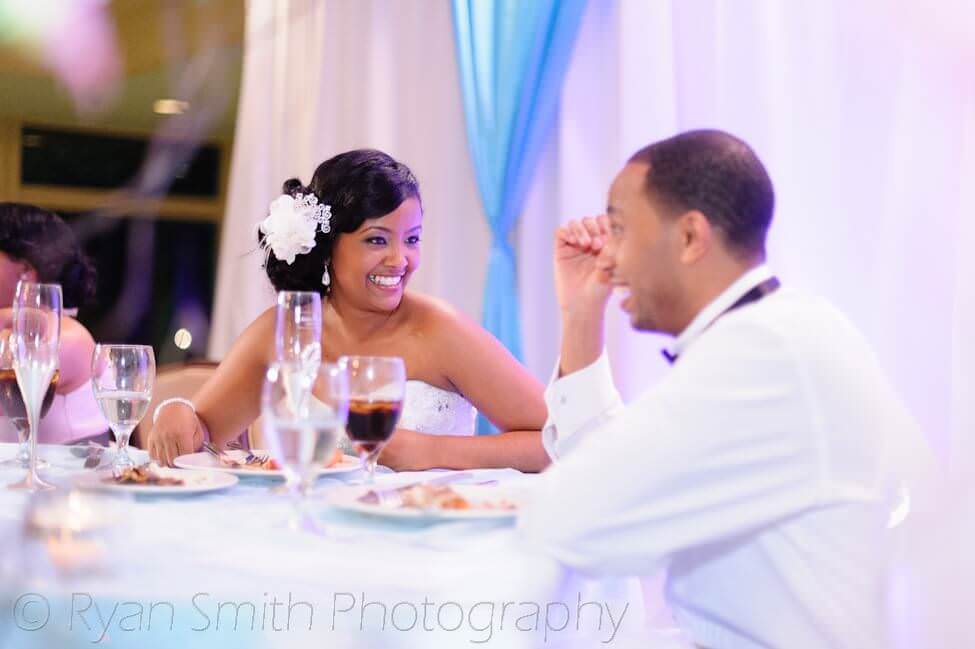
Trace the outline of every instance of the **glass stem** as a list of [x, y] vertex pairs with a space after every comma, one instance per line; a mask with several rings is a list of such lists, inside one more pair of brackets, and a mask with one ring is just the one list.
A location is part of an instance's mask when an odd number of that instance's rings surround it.
[[371, 485], [375, 485], [375, 472], [379, 454], [378, 450], [370, 453], [366, 456], [365, 461], [367, 472], [367, 484]]
[[111, 466], [113, 475], [119, 476], [125, 469], [135, 466], [135, 462], [130, 457], [128, 451], [128, 442], [133, 429], [131, 426], [121, 430], [112, 429], [114, 435], [116, 440], [116, 451]]
[[16, 425], [20, 443], [17, 458], [23, 468], [29, 468], [30, 458], [30, 434], [29, 423], [24, 426]]
[[33, 399], [24, 399], [27, 415], [29, 438], [29, 457], [26, 476], [20, 482], [7, 486], [11, 489], [24, 490], [31, 492], [53, 489], [54, 486], [44, 481], [37, 473], [38, 460], [37, 456], [38, 432], [41, 404], [39, 399], [35, 404]]
[[24, 481], [28, 490], [33, 491], [37, 491], [53, 489], [53, 485], [49, 484], [40, 478], [37, 472], [38, 462], [37, 452], [38, 438], [38, 431], [40, 416], [41, 403], [31, 403], [27, 410], [29, 430], [29, 462], [28, 473]]
[[129, 429], [121, 431], [116, 434], [118, 456], [124, 460], [129, 460], [128, 447], [132, 431], [130, 427]]
[[37, 427], [39, 416], [39, 408], [32, 404], [27, 409], [28, 421], [29, 453], [28, 480], [33, 481], [37, 480]]

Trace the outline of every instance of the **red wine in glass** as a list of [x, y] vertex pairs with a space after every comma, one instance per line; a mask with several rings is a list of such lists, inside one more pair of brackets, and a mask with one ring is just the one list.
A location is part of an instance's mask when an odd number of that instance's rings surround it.
[[350, 400], [347, 427], [348, 436], [360, 453], [372, 454], [379, 452], [392, 435], [399, 419], [403, 401], [380, 401]]

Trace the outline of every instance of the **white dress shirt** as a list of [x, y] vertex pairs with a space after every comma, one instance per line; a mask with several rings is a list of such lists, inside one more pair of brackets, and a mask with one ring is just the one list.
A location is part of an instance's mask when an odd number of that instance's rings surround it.
[[923, 446], [916, 425], [891, 388], [865, 340], [843, 315], [823, 300], [785, 288], [721, 316], [726, 309], [771, 274], [764, 265], [745, 274], [696, 317], [669, 350], [680, 357], [663, 380], [625, 407], [614, 389], [606, 354], [589, 367], [552, 382], [545, 394], [550, 416], [542, 437], [554, 464], [539, 480], [536, 496], [519, 519], [526, 537], [574, 568], [597, 575], [647, 575], [665, 567], [668, 571], [666, 595], [678, 623], [698, 646], [714, 649], [788, 648], [804, 649], [885, 647], [883, 609], [887, 523], [905, 456]]

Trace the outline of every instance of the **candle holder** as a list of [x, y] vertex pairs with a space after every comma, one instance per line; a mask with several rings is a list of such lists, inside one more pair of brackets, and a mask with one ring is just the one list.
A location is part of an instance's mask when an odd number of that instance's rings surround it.
[[119, 498], [74, 489], [66, 491], [40, 492], [33, 495], [27, 505], [23, 521], [23, 536], [38, 547], [46, 563], [52, 566], [58, 574], [65, 575], [97, 572], [107, 564], [109, 544], [108, 537], [123, 513], [124, 502]]

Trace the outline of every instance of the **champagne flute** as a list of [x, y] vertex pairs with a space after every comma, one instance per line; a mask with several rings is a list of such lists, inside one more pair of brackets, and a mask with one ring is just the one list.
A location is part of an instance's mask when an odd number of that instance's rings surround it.
[[29, 438], [29, 457], [27, 474], [22, 481], [8, 486], [12, 489], [36, 491], [54, 488], [37, 474], [37, 433], [43, 403], [57, 372], [62, 306], [62, 294], [60, 285], [21, 281], [17, 284], [13, 307], [13, 318], [11, 340], [13, 347], [14, 372], [22, 395], [28, 424]]
[[[20, 447], [15, 457], [0, 462], [0, 468], [14, 467], [28, 470], [30, 459], [30, 431], [27, 418], [27, 413], [19, 386], [17, 382], [14, 366], [14, 347], [11, 330], [0, 331], [0, 406], [10, 425], [16, 432]], [[60, 371], [56, 370], [41, 407], [40, 419], [44, 417], [52, 405], [56, 386]], [[47, 468], [50, 464], [38, 456], [37, 461], [37, 469]]]
[[263, 384], [261, 409], [265, 433], [271, 454], [284, 468], [288, 489], [294, 495], [301, 528], [317, 530], [317, 525], [302, 511], [306, 496], [320, 469], [324, 467], [334, 453], [348, 414], [348, 383], [346, 371], [337, 364], [322, 363], [310, 374], [306, 364], [291, 362], [277, 362], [268, 367]]
[[398, 357], [356, 356], [345, 356], [338, 361], [348, 372], [350, 397], [347, 429], [348, 435], [359, 453], [367, 473], [367, 484], [373, 484], [376, 465], [380, 453], [395, 431], [401, 412], [405, 390], [406, 374], [403, 359]]
[[275, 357], [277, 361], [301, 368], [301, 372], [288, 371], [284, 376], [293, 382], [289, 389], [296, 391], [309, 382], [321, 361], [322, 316], [321, 297], [318, 293], [303, 291], [280, 291], [277, 295], [275, 338]]
[[278, 361], [287, 362], [299, 362], [315, 368], [321, 359], [322, 314], [321, 297], [318, 293], [301, 291], [279, 291], [277, 297], [275, 339], [275, 356]]
[[128, 453], [129, 437], [144, 416], [150, 402], [155, 378], [155, 361], [152, 347], [143, 345], [98, 344], [94, 351], [92, 361], [92, 380], [95, 397], [115, 436], [117, 449], [111, 467], [113, 475], [118, 476], [125, 470], [136, 465]]

